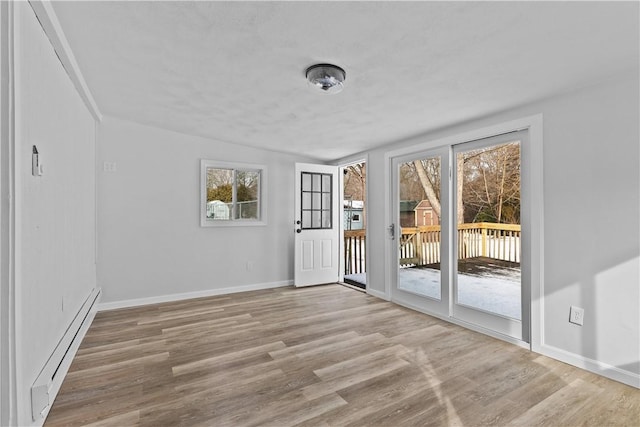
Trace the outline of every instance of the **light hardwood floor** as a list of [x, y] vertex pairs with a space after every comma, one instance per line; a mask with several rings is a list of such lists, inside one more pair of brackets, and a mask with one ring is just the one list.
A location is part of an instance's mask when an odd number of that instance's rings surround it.
[[101, 425], [128, 426], [289, 426], [390, 426], [465, 425], [640, 426], [640, 391], [506, 343], [372, 297], [337, 284], [304, 289], [284, 288], [221, 296], [98, 313], [77, 354], [47, 420], [45, 426]]

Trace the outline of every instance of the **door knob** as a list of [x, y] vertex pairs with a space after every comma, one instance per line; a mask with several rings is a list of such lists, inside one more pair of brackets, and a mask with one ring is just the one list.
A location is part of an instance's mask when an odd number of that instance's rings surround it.
[[302, 221], [298, 220], [297, 219], [296, 224], [300, 225], [302, 223], [300, 222]]
[[297, 233], [301, 233], [302, 230], [299, 228], [297, 229], [296, 230]]

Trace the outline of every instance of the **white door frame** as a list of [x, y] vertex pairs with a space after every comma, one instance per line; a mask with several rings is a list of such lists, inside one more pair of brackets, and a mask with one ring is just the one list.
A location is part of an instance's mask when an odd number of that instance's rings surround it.
[[[392, 202], [392, 158], [445, 146], [451, 146], [519, 130], [529, 129], [529, 143], [521, 146], [521, 157], [522, 167], [521, 190], [530, 196], [521, 203], [522, 241], [522, 256], [529, 268], [523, 267], [522, 274], [528, 276], [530, 283], [530, 312], [523, 308], [522, 317], [524, 322], [526, 318], [530, 326], [529, 334], [529, 343], [509, 338], [477, 326], [414, 307], [410, 307], [445, 320], [530, 349], [540, 353], [544, 328], [543, 316], [544, 274], [544, 251], [543, 158], [543, 120], [542, 113], [506, 122], [469, 130], [453, 135], [425, 141], [425, 137], [412, 139], [406, 142], [403, 148], [386, 152], [384, 156], [385, 163], [385, 198], [387, 205], [385, 212], [385, 227], [394, 222], [394, 207]], [[387, 233], [387, 243], [385, 247], [385, 287], [384, 298], [391, 301], [391, 285], [396, 268], [392, 262], [395, 243]]]

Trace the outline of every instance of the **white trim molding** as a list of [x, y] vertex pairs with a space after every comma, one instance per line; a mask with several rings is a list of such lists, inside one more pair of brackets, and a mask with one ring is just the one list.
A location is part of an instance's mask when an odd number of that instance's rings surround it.
[[574, 366], [625, 384], [640, 389], [640, 375], [605, 363], [557, 348], [558, 347], [542, 344], [539, 350], [536, 352]]
[[386, 301], [390, 301], [390, 298], [383, 292], [377, 291], [373, 289], [369, 288], [367, 288], [366, 293], [370, 295], [381, 299]]
[[50, 1], [38, 0], [29, 0], [30, 5], [37, 17], [43, 29], [68, 75], [86, 106], [89, 111], [96, 121], [102, 121], [102, 115], [81, 72], [52, 5]]
[[14, 2], [0, 2], [0, 202], [0, 352], [0, 426], [17, 425], [17, 388], [15, 310], [15, 269], [16, 265], [15, 252], [15, 231], [16, 207], [14, 198], [16, 185], [15, 178], [15, 108], [14, 83]]
[[291, 286], [293, 285], [293, 280], [285, 280], [287, 281], [270, 282], [222, 288], [211, 289], [207, 290], [165, 295], [150, 297], [126, 300], [102, 303], [98, 305], [98, 311], [104, 311], [125, 308], [136, 307], [146, 305], [178, 301], [197, 298], [230, 294], [251, 291], [268, 289]]

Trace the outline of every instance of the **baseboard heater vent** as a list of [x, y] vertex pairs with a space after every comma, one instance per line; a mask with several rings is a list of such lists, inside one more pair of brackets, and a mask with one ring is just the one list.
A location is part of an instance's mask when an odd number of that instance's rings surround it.
[[97, 303], [101, 294], [100, 288], [94, 288], [75, 317], [41, 371], [31, 388], [31, 404], [33, 421], [43, 421], [48, 413], [78, 348], [95, 315]]

